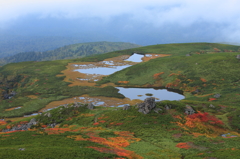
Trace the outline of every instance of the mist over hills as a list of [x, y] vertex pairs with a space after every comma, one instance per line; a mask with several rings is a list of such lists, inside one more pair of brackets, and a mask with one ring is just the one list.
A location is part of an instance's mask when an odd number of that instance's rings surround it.
[[16, 21], [12, 24], [5, 28], [0, 28], [0, 57], [7, 57], [21, 52], [40, 51], [45, 51], [55, 49], [62, 46], [77, 43], [104, 41], [118, 42], [118, 41], [134, 43], [145, 46], [148, 45], [173, 43], [202, 42], [226, 42], [226, 38], [221, 33], [223, 26], [206, 22], [199, 21], [189, 25], [183, 26], [179, 26], [172, 23], [167, 23], [160, 26], [153, 26], [152, 24], [145, 22], [133, 21], [129, 15], [123, 15], [112, 18], [108, 20], [104, 20], [99, 18], [85, 18], [69, 19], [45, 18], [39, 18], [36, 15], [32, 16], [27, 16]]
[[0, 65], [5, 65], [3, 64], [11, 63], [27, 61], [45, 61], [63, 59], [67, 59], [78, 58], [88, 56], [95, 54], [99, 54], [120, 50], [129, 49], [133, 48], [140, 47], [140, 45], [130, 43], [118, 42], [94, 42], [90, 43], [81, 43], [69, 45], [64, 46], [53, 50], [41, 52], [31, 51], [33, 52], [24, 52], [16, 54], [12, 56], [6, 57], [0, 59]]

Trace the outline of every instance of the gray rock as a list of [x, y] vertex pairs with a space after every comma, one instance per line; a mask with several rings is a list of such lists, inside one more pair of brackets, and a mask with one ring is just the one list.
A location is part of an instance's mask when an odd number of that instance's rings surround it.
[[186, 56], [191, 56], [191, 54], [186, 54]]
[[130, 106], [126, 104], [126, 105], [123, 106], [123, 110], [127, 110], [131, 107]]
[[7, 94], [5, 94], [3, 95], [4, 99], [9, 99], [9, 95]]
[[220, 94], [216, 94], [215, 93], [214, 98], [220, 98], [222, 96]]
[[74, 107], [80, 107], [81, 106], [78, 102], [74, 102]]
[[89, 109], [94, 109], [94, 107], [93, 103], [89, 103], [87, 107]]
[[46, 116], [50, 118], [51, 117], [52, 117], [51, 113], [49, 112], [43, 115]]
[[53, 128], [58, 124], [55, 123], [51, 123], [53, 124], [48, 124], [48, 127], [49, 125], [52, 129]]
[[215, 106], [211, 104], [208, 106], [211, 108], [215, 108]]
[[171, 106], [165, 105], [165, 109], [167, 110], [171, 109]]
[[197, 89], [193, 92], [195, 93], [199, 93], [200, 91], [201, 90]]
[[61, 105], [65, 108], [69, 107], [68, 106], [68, 104]]
[[144, 114], [148, 114], [151, 110], [155, 108], [156, 104], [155, 102], [155, 98], [151, 97], [150, 98], [146, 98], [143, 103], [141, 103], [137, 104], [137, 108], [140, 109], [138, 111]]
[[24, 151], [25, 151], [25, 148], [20, 148], [17, 150]]
[[13, 90], [10, 94], [11, 96], [15, 96], [17, 93], [14, 91]]
[[195, 113], [195, 112], [191, 106], [187, 105], [186, 104], [185, 112], [187, 115], [191, 115]]
[[35, 118], [32, 118], [28, 124], [27, 122], [27, 128], [29, 128], [33, 125], [36, 125], [38, 123]]
[[154, 112], [158, 113], [160, 113], [158, 112], [163, 110], [160, 108], [156, 108], [155, 107]]
[[238, 59], [240, 59], [240, 54], [235, 57]]

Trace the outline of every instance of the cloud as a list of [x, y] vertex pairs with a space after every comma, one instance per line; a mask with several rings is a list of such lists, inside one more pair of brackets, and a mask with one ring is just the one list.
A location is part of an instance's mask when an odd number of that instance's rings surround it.
[[[0, 1], [0, 25], [3, 27], [14, 23], [21, 18], [30, 15], [35, 15], [39, 19], [51, 18], [62, 19], [96, 18], [99, 18], [106, 23], [124, 15], [128, 17], [125, 29], [131, 28], [137, 24], [146, 24], [155, 28], [160, 28], [167, 25], [186, 28], [190, 27], [193, 25], [203, 23], [208, 23], [210, 28], [220, 29], [221, 35], [218, 37], [227, 37], [228, 40], [238, 39], [240, 42], [240, 26], [240, 0], [163, 0], [87, 0], [12, 0]], [[199, 27], [198, 29], [208, 29]], [[124, 20], [122, 20], [123, 24]]]
[[188, 24], [200, 19], [209, 21], [220, 22], [227, 21], [233, 18], [239, 18], [240, 16], [239, 12], [240, 1], [236, 0], [194, 0], [181, 0], [183, 1], [175, 0], [130, 0], [132, 1], [126, 0], [33, 0], [9, 0], [5, 1], [0, 1], [0, 21], [11, 20], [25, 15], [32, 14], [39, 14], [41, 18], [48, 17], [48, 16], [58, 18], [68, 18], [91, 17], [109, 18], [123, 14], [127, 14], [132, 15], [133, 19], [143, 21], [160, 24], [166, 22]]

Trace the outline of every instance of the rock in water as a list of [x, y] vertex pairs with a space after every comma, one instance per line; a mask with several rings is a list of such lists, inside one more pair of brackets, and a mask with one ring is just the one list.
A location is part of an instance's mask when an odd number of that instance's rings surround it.
[[93, 103], [89, 103], [87, 107], [89, 109], [94, 109], [94, 107]]
[[155, 108], [156, 104], [155, 102], [155, 98], [151, 97], [150, 98], [146, 98], [143, 103], [141, 103], [137, 104], [137, 108], [140, 109], [138, 111], [144, 114], [148, 114], [151, 110]]

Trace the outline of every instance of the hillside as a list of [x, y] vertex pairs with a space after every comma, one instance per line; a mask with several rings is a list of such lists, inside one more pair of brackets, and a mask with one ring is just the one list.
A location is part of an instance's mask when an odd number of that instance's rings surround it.
[[[240, 77], [239, 73], [240, 61], [237, 57], [240, 53], [240, 46], [209, 43], [194, 43], [192, 44], [175, 44], [157, 45], [142, 47], [96, 55], [82, 58], [51, 61], [11, 63], [0, 68], [0, 86], [1, 90], [0, 117], [6, 120], [0, 121], [0, 128], [5, 132], [0, 132], [0, 154], [5, 158], [33, 158], [37, 157], [42, 158], [109, 158], [113, 159], [126, 158], [142, 158], [153, 159], [157, 158], [168, 159], [214, 159], [239, 158], [240, 152], [240, 123], [240, 97]], [[93, 97], [110, 99], [118, 101], [126, 100], [117, 87], [167, 88], [172, 91], [184, 93], [185, 99], [178, 101], [170, 101], [150, 102], [150, 105], [140, 104], [121, 107], [115, 107], [95, 106], [78, 102], [77, 98]], [[136, 63], [122, 70], [102, 78], [97, 82], [87, 81], [82, 84], [79, 80], [82, 76], [74, 71], [77, 67], [87, 65], [98, 66], [102, 62], [111, 61], [132, 55], [133, 53], [163, 55], [140, 63]], [[40, 110], [52, 106], [58, 107], [46, 112]], [[33, 113], [43, 113], [36, 116], [22, 117]], [[123, 60], [117, 62], [123, 65]], [[131, 61], [124, 61], [130, 65]], [[88, 99], [88, 103], [93, 102]]]
[[0, 59], [0, 64], [3, 65], [9, 63], [13, 63], [27, 61], [45, 61], [63, 59], [68, 59], [79, 58], [92, 55], [95, 54], [100, 54], [119, 50], [123, 50], [133, 48], [140, 47], [140, 45], [133, 44], [129, 43], [119, 42], [92, 42], [90, 43], [80, 43], [66, 46], [58, 48], [54, 50], [42, 52], [25, 52], [19, 53], [9, 57], [7, 57]]

